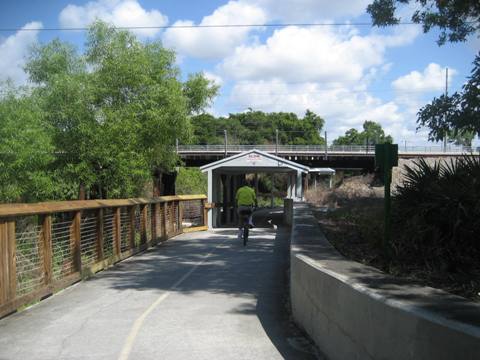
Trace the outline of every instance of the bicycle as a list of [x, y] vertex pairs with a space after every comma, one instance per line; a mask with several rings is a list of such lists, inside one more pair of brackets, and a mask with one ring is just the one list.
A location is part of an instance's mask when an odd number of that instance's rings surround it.
[[250, 210], [243, 210], [240, 212], [242, 228], [243, 229], [242, 234], [243, 240], [243, 244], [245, 247], [248, 241], [249, 231], [250, 228], [249, 219], [253, 211], [253, 210], [248, 209]]

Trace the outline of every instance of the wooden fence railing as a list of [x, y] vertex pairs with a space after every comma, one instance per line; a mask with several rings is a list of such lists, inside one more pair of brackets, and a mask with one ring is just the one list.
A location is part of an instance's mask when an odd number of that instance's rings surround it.
[[54, 202], [27, 204], [0, 204], [0, 318], [24, 305], [41, 299], [55, 292], [111, 265], [183, 232], [207, 230], [206, 207], [206, 195], [181, 195], [179, 196], [168, 196], [151, 199], [99, 200]]

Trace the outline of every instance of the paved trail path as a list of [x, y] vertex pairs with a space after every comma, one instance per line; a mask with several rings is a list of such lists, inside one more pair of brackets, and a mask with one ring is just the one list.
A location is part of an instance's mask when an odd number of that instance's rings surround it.
[[289, 322], [286, 310], [288, 251], [288, 233], [280, 228], [254, 228], [248, 245], [245, 249], [236, 238], [236, 230], [230, 229], [181, 235], [147, 252], [129, 259], [87, 281], [78, 284], [24, 311], [0, 320], [0, 359], [206, 359], [315, 359], [309, 349], [301, 346], [304, 342], [296, 328]]

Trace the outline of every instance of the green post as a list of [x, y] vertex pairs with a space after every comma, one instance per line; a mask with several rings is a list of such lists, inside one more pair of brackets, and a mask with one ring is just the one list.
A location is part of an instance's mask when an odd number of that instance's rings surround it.
[[384, 235], [383, 250], [387, 259], [390, 255], [391, 224], [391, 197], [390, 195], [392, 175], [392, 167], [398, 165], [398, 145], [394, 144], [376, 144], [375, 149], [375, 164], [378, 169], [383, 172], [384, 178]]
[[390, 258], [390, 250], [391, 228], [391, 197], [390, 199], [391, 191], [391, 177], [392, 171], [389, 165], [390, 154], [390, 150], [388, 146], [385, 147], [384, 164], [384, 242], [383, 247], [386, 258]]

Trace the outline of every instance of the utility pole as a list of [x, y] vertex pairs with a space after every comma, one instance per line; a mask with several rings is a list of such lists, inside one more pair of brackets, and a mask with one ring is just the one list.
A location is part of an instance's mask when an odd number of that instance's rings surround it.
[[[448, 92], [448, 67], [446, 67], [445, 82], [445, 102], [447, 102]], [[446, 152], [447, 146], [447, 134], [445, 131], [443, 142], [444, 152]], [[445, 109], [444, 118], [444, 122], [446, 126], [447, 116], [447, 109]]]
[[278, 152], [279, 136], [279, 131], [280, 130], [276, 129], [276, 137], [275, 148], [275, 152], [276, 156], [278, 156]]
[[227, 157], [227, 145], [228, 147], [227, 131], [228, 130], [224, 129], [224, 156]]
[[177, 155], [179, 151], [179, 140], [180, 139], [176, 138], [176, 151]]

